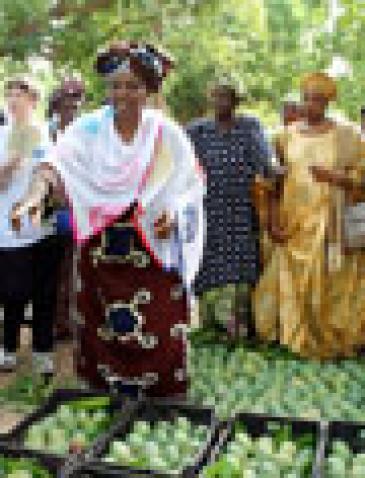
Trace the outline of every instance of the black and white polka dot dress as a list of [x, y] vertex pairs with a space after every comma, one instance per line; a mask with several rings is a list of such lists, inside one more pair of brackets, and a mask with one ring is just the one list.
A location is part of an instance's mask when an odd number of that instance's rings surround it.
[[201, 120], [191, 123], [187, 130], [194, 144], [196, 152], [207, 177], [207, 193], [205, 199], [205, 206], [207, 225], [207, 233], [202, 266], [195, 282], [195, 292], [198, 296], [203, 292], [212, 288], [232, 284], [246, 282], [254, 284], [260, 275], [259, 222], [251, 197], [250, 189], [257, 173], [267, 178], [272, 174], [271, 161], [271, 153], [259, 123], [255, 118], [239, 117], [232, 128], [226, 132], [221, 132], [215, 122], [210, 120]]

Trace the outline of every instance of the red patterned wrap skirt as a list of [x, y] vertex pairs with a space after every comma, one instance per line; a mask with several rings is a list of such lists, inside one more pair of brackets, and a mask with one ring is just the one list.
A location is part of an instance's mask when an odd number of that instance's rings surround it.
[[181, 279], [176, 272], [164, 270], [148, 250], [141, 234], [137, 232], [132, 209], [105, 231], [94, 237], [82, 247], [79, 265], [79, 288], [78, 297], [79, 323], [79, 340], [77, 354], [77, 373], [93, 386], [99, 388], [105, 388], [112, 383], [148, 384], [147, 395], [155, 397], [171, 397], [185, 394], [187, 386], [186, 361], [186, 328], [188, 316], [187, 298]]

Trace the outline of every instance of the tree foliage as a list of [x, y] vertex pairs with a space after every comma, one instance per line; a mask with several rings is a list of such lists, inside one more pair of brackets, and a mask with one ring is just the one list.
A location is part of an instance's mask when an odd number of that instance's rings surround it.
[[205, 113], [207, 84], [216, 77], [228, 73], [245, 87], [247, 107], [261, 108], [266, 111], [277, 111], [284, 96], [298, 87], [302, 72], [327, 68], [335, 56], [342, 56], [352, 65], [353, 76], [339, 80], [340, 94], [338, 104], [350, 117], [355, 118], [365, 87], [362, 81], [365, 72], [364, 51], [365, 12], [361, 2], [354, 0], [342, 0], [344, 10], [334, 31], [326, 28], [329, 0], [191, 0], [26, 0], [0, 0], [0, 49], [3, 59], [3, 70], [16, 71], [25, 66], [27, 58], [37, 55], [47, 58], [52, 62], [56, 81], [66, 74], [78, 72], [84, 77], [90, 97], [89, 107], [97, 105], [104, 97], [103, 84], [93, 71], [96, 50], [111, 40], [118, 38], [145, 39], [164, 47], [176, 60], [176, 69], [166, 83], [164, 91], [173, 113], [183, 122]]

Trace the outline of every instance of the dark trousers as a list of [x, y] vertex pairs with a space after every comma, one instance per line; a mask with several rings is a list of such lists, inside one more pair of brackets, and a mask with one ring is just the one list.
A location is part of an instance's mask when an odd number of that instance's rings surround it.
[[62, 259], [59, 265], [59, 279], [57, 289], [57, 293], [55, 317], [55, 339], [58, 340], [68, 339], [72, 337], [72, 327], [71, 320], [72, 308], [76, 301], [75, 293], [73, 285], [73, 263], [74, 245], [72, 235], [60, 234], [59, 237], [59, 246], [63, 253]]
[[57, 289], [58, 268], [61, 252], [56, 237], [49, 237], [31, 246], [13, 249], [0, 249], [0, 268], [3, 278], [0, 288], [0, 302], [4, 311], [4, 349], [9, 352], [15, 352], [19, 344], [20, 332], [20, 327], [24, 319], [25, 305], [31, 300], [33, 308], [32, 324], [33, 328], [33, 350], [39, 352], [50, 352], [53, 348], [53, 329]]

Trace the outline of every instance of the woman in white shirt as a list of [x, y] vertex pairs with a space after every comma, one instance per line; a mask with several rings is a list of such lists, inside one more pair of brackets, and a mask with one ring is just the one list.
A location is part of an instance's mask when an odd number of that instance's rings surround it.
[[4, 345], [0, 350], [0, 368], [4, 371], [12, 371], [16, 365], [16, 351], [19, 344], [20, 326], [24, 319], [25, 305], [31, 300], [33, 308], [33, 360], [38, 371], [47, 374], [53, 372], [53, 322], [58, 258], [57, 249], [51, 236], [52, 228], [46, 225], [35, 227], [26, 217], [19, 233], [14, 232], [11, 227], [11, 213], [13, 205], [23, 197], [31, 184], [33, 168], [44, 158], [48, 145], [48, 136], [46, 127], [34, 120], [33, 111], [37, 101], [37, 92], [25, 81], [16, 79], [9, 82], [6, 88], [6, 97], [9, 114], [9, 123], [2, 128], [0, 142], [0, 197], [1, 201], [0, 222], [0, 269], [2, 273], [0, 284], [0, 302], [4, 312]]

